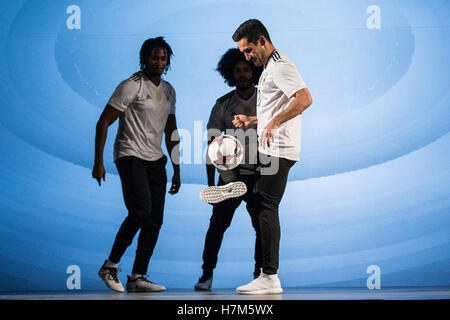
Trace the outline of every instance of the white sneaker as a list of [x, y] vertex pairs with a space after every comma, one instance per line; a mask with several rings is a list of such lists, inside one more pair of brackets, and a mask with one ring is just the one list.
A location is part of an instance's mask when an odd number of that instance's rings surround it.
[[249, 284], [241, 286], [236, 289], [236, 292], [240, 294], [252, 294], [256, 295], [261, 294], [278, 294], [283, 292], [280, 281], [277, 274], [272, 275], [268, 275], [261, 273], [259, 277], [249, 283]]
[[213, 204], [221, 202], [228, 199], [243, 196], [247, 191], [246, 184], [240, 181], [232, 182], [222, 186], [211, 186], [204, 189], [200, 192], [200, 199], [208, 203]]
[[105, 282], [106, 286], [112, 290], [119, 292], [123, 292], [125, 291], [123, 286], [118, 277], [118, 270], [117, 268], [113, 268], [105, 267], [105, 265], [103, 265], [100, 269], [98, 273], [99, 277]]

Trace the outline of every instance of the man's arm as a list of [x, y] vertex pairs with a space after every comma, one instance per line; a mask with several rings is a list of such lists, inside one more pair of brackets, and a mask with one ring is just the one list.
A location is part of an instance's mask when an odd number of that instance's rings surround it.
[[240, 114], [234, 116], [234, 120], [232, 122], [234, 126], [238, 128], [243, 128], [241, 129], [246, 130], [250, 127], [257, 124], [258, 122], [257, 116], [248, 116]]
[[272, 130], [276, 129], [283, 123], [303, 113], [312, 103], [312, 98], [308, 89], [304, 88], [295, 93], [295, 97], [291, 103], [288, 107], [273, 118], [267, 125], [264, 129], [262, 134], [262, 138], [260, 142], [263, 147], [265, 147], [265, 142], [270, 148], [270, 142], [272, 138]]
[[[206, 161], [206, 166], [207, 180], [208, 186], [214, 186], [215, 184], [215, 169], [214, 165], [208, 163], [208, 161]], [[208, 146], [209, 146], [211, 142], [216, 138], [212, 136], [208, 142]], [[208, 158], [208, 154], [206, 154], [207, 159]]]
[[122, 112], [121, 112], [108, 104], [105, 108], [100, 117], [98, 121], [96, 126], [95, 147], [95, 155], [94, 164], [92, 172], [92, 177], [98, 181], [100, 187], [102, 178], [105, 182], [105, 174], [106, 172], [103, 163], [103, 157], [104, 147], [106, 142], [108, 130], [109, 126], [117, 120], [120, 116]]
[[179, 145], [179, 137], [176, 131], [177, 130], [176, 119], [175, 114], [170, 114], [167, 121], [165, 128], [165, 143], [173, 166], [174, 174], [172, 179], [172, 183], [171, 187], [169, 191], [170, 194], [176, 194], [179, 189], [181, 184], [180, 175], [180, 169], [179, 162], [180, 164], [179, 155], [179, 148], [175, 148]]
[[271, 122], [278, 125], [278, 126], [287, 121], [299, 115], [309, 107], [312, 103], [312, 98], [308, 89], [304, 88], [295, 93], [295, 98], [287, 108], [273, 118]]
[[[206, 166], [207, 180], [208, 186], [215, 186], [215, 166], [209, 162], [212, 160], [210, 159], [207, 151], [205, 158], [206, 156]], [[221, 131], [217, 129], [210, 129], [212, 128], [208, 129], [208, 149], [212, 142], [216, 137], [221, 135]]]
[[[217, 100], [211, 111], [209, 119], [207, 125], [207, 138], [208, 148], [212, 141], [217, 137], [221, 135], [224, 128], [225, 128], [224, 119], [224, 113], [225, 111], [224, 106], [227, 100], [222, 100], [226, 97], [230, 97], [230, 92], [226, 95], [221, 98]], [[205, 159], [206, 166], [207, 182], [208, 186], [215, 186], [215, 166], [211, 163], [211, 159], [209, 159], [208, 152], [206, 152]]]

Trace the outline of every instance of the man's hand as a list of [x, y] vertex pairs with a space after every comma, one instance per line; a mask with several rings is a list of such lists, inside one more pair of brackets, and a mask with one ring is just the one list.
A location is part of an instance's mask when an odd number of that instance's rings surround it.
[[100, 163], [95, 162], [94, 165], [92, 172], [92, 177], [98, 181], [99, 186], [101, 186], [101, 180], [105, 181], [105, 174], [106, 172], [103, 163], [99, 162]]
[[181, 185], [180, 175], [179, 172], [175, 172], [172, 178], [172, 183], [171, 187], [169, 191], [169, 193], [173, 195], [174, 194], [178, 193], [179, 189]]
[[250, 117], [245, 115], [240, 114], [238, 115], [234, 115], [234, 120], [232, 120], [233, 125], [237, 128], [241, 128], [245, 130], [247, 130], [250, 126], [254, 124], [253, 121], [255, 120]]
[[280, 122], [277, 116], [270, 121], [264, 129], [262, 133], [262, 135], [260, 139], [260, 146], [265, 149], [266, 145], [270, 148], [270, 144], [273, 139], [274, 131], [279, 128], [280, 124]]

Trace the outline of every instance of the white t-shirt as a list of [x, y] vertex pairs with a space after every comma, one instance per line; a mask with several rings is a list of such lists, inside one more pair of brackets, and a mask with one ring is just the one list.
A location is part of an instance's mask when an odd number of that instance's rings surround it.
[[[257, 97], [256, 90], [251, 97], [246, 100], [242, 99], [237, 93], [235, 89], [217, 100], [211, 112], [209, 120], [207, 125], [207, 129], [216, 129], [226, 134], [235, 133], [233, 134], [243, 145], [245, 149], [243, 161], [239, 167], [240, 174], [255, 174], [254, 169], [248, 164], [256, 164], [256, 147], [254, 147], [257, 139], [256, 134], [256, 130], [254, 135], [252, 148], [250, 148], [250, 137], [251, 131], [244, 132], [242, 129], [238, 129], [233, 125], [234, 115], [243, 114], [249, 116], [256, 116], [256, 101]], [[256, 127], [253, 128], [254, 131]]]
[[[298, 91], [307, 87], [299, 73], [294, 63], [285, 55], [276, 49], [269, 58], [269, 60], [261, 75], [258, 85], [257, 112], [258, 123], [257, 127], [259, 140], [261, 138], [262, 132], [269, 122], [278, 114], [287, 108], [294, 98], [294, 94]], [[300, 160], [301, 140], [301, 114], [281, 124], [273, 134], [273, 141], [270, 141], [271, 147], [259, 147], [259, 152], [278, 157], [296, 161]]]
[[119, 125], [114, 147], [114, 161], [125, 156], [134, 156], [144, 160], [154, 161], [162, 157], [163, 153], [161, 146], [163, 134], [169, 114], [175, 114], [175, 90], [169, 83], [161, 79], [160, 84], [156, 87], [143, 73], [138, 80], [126, 79], [120, 83], [111, 97], [108, 104], [122, 112], [119, 121]]

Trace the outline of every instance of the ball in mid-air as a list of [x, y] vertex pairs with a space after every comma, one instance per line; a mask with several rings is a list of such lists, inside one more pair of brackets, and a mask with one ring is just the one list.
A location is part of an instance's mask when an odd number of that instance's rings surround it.
[[214, 139], [211, 143], [208, 148], [208, 156], [211, 163], [217, 168], [223, 170], [229, 170], [233, 169], [239, 165], [242, 161], [244, 154], [244, 150], [241, 143], [234, 137], [230, 135], [223, 135]]

